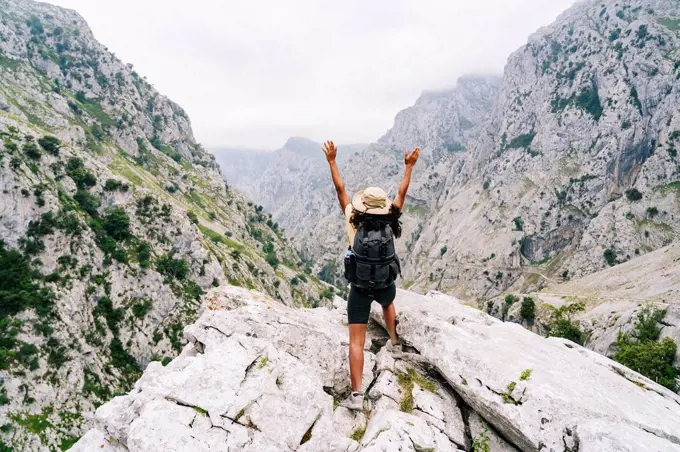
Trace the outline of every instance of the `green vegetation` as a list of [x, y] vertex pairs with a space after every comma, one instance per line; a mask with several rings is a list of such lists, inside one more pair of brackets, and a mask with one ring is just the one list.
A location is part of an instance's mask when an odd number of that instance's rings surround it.
[[397, 375], [398, 382], [402, 388], [402, 398], [400, 402], [400, 410], [407, 413], [411, 413], [414, 407], [413, 390], [415, 382], [417, 384], [423, 389], [430, 392], [435, 392], [437, 388], [436, 384], [430, 380], [423, 377], [413, 368], [408, 368], [406, 373], [400, 372]]
[[58, 155], [61, 147], [61, 141], [57, 138], [53, 136], [47, 136], [42, 137], [38, 141], [39, 145], [48, 153], [52, 155]]
[[31, 414], [27, 412], [21, 414], [13, 413], [8, 415], [10, 419], [27, 431], [39, 437], [42, 444], [47, 446], [48, 440], [45, 430], [54, 429], [54, 426], [48, 419], [52, 413], [52, 409], [49, 407], [45, 407], [40, 414]]
[[103, 189], [106, 191], [111, 191], [109, 192], [116, 191], [127, 192], [129, 188], [129, 185], [115, 179], [107, 179], [104, 185]]
[[150, 267], [151, 252], [151, 248], [149, 243], [143, 241], [138, 244], [136, 248], [138, 261], [141, 268], [145, 269]]
[[[121, 308], [113, 308], [113, 303], [111, 299], [107, 297], [101, 297], [98, 301], [93, 313], [94, 317], [103, 316], [110, 330], [114, 336], [117, 336], [119, 332], [119, 323], [125, 318], [125, 311]], [[94, 323], [98, 323], [96, 319]]]
[[350, 436], [351, 439], [355, 441], [360, 442], [362, 439], [366, 431], [366, 427], [364, 426], [362, 427], [357, 427]]
[[519, 301], [519, 297], [518, 297], [514, 295], [510, 294], [505, 297], [505, 303], [502, 309], [502, 319], [504, 320], [506, 317], [510, 307], [515, 303]]
[[554, 311], [551, 315], [551, 320], [546, 325], [548, 332], [548, 336], [553, 337], [559, 337], [568, 339], [580, 345], [584, 345], [587, 339], [587, 335], [581, 329], [578, 322], [573, 320], [573, 316], [577, 313], [585, 310], [585, 306], [583, 302], [571, 303], [573, 304], [564, 305]]
[[638, 93], [635, 87], [631, 87], [630, 93], [630, 97], [633, 104], [637, 109], [641, 116], [643, 114], [642, 105], [639, 98]]
[[81, 158], [73, 157], [68, 160], [65, 170], [67, 175], [73, 179], [79, 189], [84, 189], [96, 185], [97, 180], [93, 173], [90, 170], [86, 169]]
[[24, 143], [22, 149], [25, 154], [29, 158], [33, 160], [38, 160], [42, 157], [42, 153], [35, 143], [34, 143], [32, 138], [31, 140]]
[[616, 344], [617, 351], [614, 359], [620, 363], [636, 371], [673, 391], [677, 390], [676, 380], [680, 372], [674, 365], [677, 345], [672, 338], [666, 338], [659, 342], [661, 330], [657, 325], [665, 315], [665, 311], [646, 307], [638, 313], [638, 321], [632, 333], [626, 333], [619, 331]]
[[530, 379], [531, 378], [532, 370], [533, 369], [526, 369], [521, 373], [520, 378], [521, 381], [526, 381]]
[[326, 287], [319, 295], [321, 299], [325, 299], [332, 300], [335, 293], [333, 287]]
[[536, 135], [536, 133], [532, 131], [531, 133], [525, 134], [520, 135], [511, 140], [507, 147], [508, 149], [519, 148], [525, 148], [529, 147], [532, 143]]
[[617, 264], [618, 262], [615, 251], [612, 249], [608, 249], [604, 251], [603, 256], [606, 262], [609, 266], [613, 266]]
[[192, 223], [196, 224], [200, 223], [199, 222], [197, 215], [192, 211], [187, 211], [187, 216]]
[[663, 18], [659, 18], [658, 17], [657, 22], [663, 26], [675, 31], [680, 31], [680, 19]]
[[643, 197], [642, 193], [636, 188], [630, 188], [625, 191], [625, 195], [629, 201], [633, 202], [641, 200]]
[[184, 280], [187, 276], [189, 271], [189, 266], [185, 259], [175, 259], [172, 252], [158, 258], [156, 262], [156, 268], [158, 272], [172, 279]]
[[[27, 309], [34, 309], [37, 315], [42, 318], [52, 314], [54, 299], [54, 295], [49, 289], [41, 288], [38, 283], [42, 278], [41, 274], [32, 267], [30, 258], [14, 250], [9, 250], [4, 247], [4, 242], [0, 239], [0, 301], [0, 322]], [[0, 347], [5, 347], [0, 342]]]
[[535, 303], [533, 299], [529, 297], [524, 297], [522, 303], [521, 302], [520, 316], [524, 319], [530, 322], [534, 320], [535, 316]]
[[275, 252], [271, 252], [266, 254], [265, 259], [268, 264], [273, 268], [276, 269], [278, 266], [280, 262]]
[[516, 231], [523, 231], [523, 225], [524, 225], [523, 221], [521, 217], [517, 217], [513, 219], [513, 221], [515, 228]]
[[140, 370], [134, 357], [129, 354], [121, 342], [116, 336], [111, 341], [109, 349], [111, 357], [111, 364], [115, 367], [119, 369], [124, 380], [127, 384], [127, 386], [131, 386], [141, 375]]
[[473, 440], [471, 448], [471, 452], [491, 452], [491, 447], [489, 443], [490, 442], [490, 438], [488, 434], [488, 429], [485, 424], [483, 429]]
[[100, 199], [97, 195], [89, 193], [86, 189], [79, 188], [73, 198], [85, 212], [89, 214], [90, 216], [95, 217], [98, 215], [98, 209], [101, 203]]
[[266, 356], [261, 359], [259, 364], [258, 365], [258, 369], [262, 369], [269, 365], [269, 358]]
[[597, 85], [593, 78], [589, 87], [583, 89], [580, 93], [565, 99], [557, 97], [551, 101], [553, 114], [563, 110], [570, 105], [583, 110], [588, 113], [598, 122], [603, 113], [603, 108], [600, 101]]
[[102, 226], [106, 233], [115, 240], [125, 240], [131, 236], [130, 229], [130, 219], [124, 209], [119, 207], [114, 207], [107, 210], [102, 219]]
[[132, 306], [132, 312], [135, 317], [140, 318], [144, 318], [151, 310], [153, 303], [150, 298], [146, 298], [136, 301]]
[[454, 143], [449, 143], [445, 145], [448, 152], [453, 153], [466, 151], [466, 147], [462, 144], [458, 142], [452, 142]]

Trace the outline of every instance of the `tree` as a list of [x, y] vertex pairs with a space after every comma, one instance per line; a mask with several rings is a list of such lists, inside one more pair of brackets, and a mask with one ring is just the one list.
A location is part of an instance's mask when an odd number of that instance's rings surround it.
[[156, 262], [156, 268], [158, 272], [166, 276], [182, 280], [188, 275], [189, 269], [188, 263], [183, 259], [174, 259], [172, 252], [167, 254], [168, 255], [160, 256]]
[[586, 335], [580, 328], [579, 323], [572, 319], [573, 315], [586, 309], [583, 301], [562, 306], [554, 311], [551, 315], [551, 320], [546, 326], [548, 330], [548, 336], [553, 337], [560, 337], [568, 339], [580, 345], [584, 345], [586, 339]]
[[635, 188], [630, 188], [625, 191], [625, 194], [628, 200], [633, 202], [641, 200], [643, 197], [642, 193], [637, 189]]
[[266, 255], [265, 259], [270, 266], [275, 269], [277, 268], [279, 264], [279, 260], [278, 259], [275, 252], [271, 252]]
[[610, 249], [608, 249], [604, 251], [603, 256], [605, 260], [609, 266], [613, 266], [617, 264], [616, 254], [614, 250]]
[[100, 200], [98, 196], [91, 194], [85, 189], [79, 188], [74, 196], [74, 200], [80, 205], [82, 209], [93, 217], [99, 215], [97, 210], [100, 204]]
[[38, 160], [42, 157], [42, 153], [40, 150], [33, 141], [29, 141], [24, 144], [22, 149], [26, 156], [34, 160]]
[[47, 136], [42, 137], [37, 141], [43, 149], [48, 153], [52, 155], [58, 155], [61, 147], [61, 141], [57, 138], [53, 136]]
[[645, 307], [638, 314], [638, 321], [634, 329], [630, 334], [619, 331], [616, 344], [617, 351], [614, 359], [624, 365], [642, 374], [673, 391], [677, 389], [678, 370], [674, 365], [677, 350], [677, 346], [673, 339], [669, 338], [659, 341], [661, 330], [657, 324], [661, 322], [666, 314], [664, 310], [652, 309]]
[[130, 219], [125, 210], [119, 207], [113, 207], [106, 212], [102, 220], [102, 225], [107, 234], [116, 240], [124, 240], [130, 236]]
[[91, 187], [97, 184], [97, 180], [93, 173], [86, 168], [85, 167], [82, 160], [76, 157], [73, 157], [68, 160], [66, 167], [66, 174], [71, 177], [79, 188]]
[[633, 342], [624, 334], [620, 334], [616, 343], [618, 350], [614, 358], [618, 362], [642, 374], [675, 392], [677, 385], [676, 380], [678, 376], [678, 369], [673, 365], [677, 350], [677, 346], [672, 338], [666, 338], [660, 342], [655, 341], [643, 343]]
[[529, 297], [524, 297], [521, 305], [520, 314], [521, 317], [526, 320], [531, 321], [535, 318], [535, 303], [533, 299]]
[[187, 214], [187, 216], [193, 224], [198, 224], [199, 221], [197, 215], [192, 211], [188, 211]]
[[146, 242], [142, 242], [137, 246], [138, 260], [141, 268], [149, 268], [150, 264], [151, 253], [151, 249], [150, 245]]

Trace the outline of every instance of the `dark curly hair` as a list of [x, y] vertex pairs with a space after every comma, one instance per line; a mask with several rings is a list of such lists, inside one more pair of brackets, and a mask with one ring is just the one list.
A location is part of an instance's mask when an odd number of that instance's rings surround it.
[[395, 238], [400, 238], [402, 231], [401, 220], [402, 210], [392, 205], [388, 214], [380, 215], [365, 213], [360, 212], [354, 209], [350, 218], [350, 222], [356, 230], [357, 230], [363, 226], [368, 228], [370, 230], [378, 230], [385, 224], [389, 225], [391, 228]]

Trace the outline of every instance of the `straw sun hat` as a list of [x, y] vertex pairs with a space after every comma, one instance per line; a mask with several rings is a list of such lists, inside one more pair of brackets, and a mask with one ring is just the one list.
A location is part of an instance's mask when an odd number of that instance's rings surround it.
[[360, 212], [378, 215], [385, 215], [389, 213], [392, 202], [387, 197], [386, 193], [380, 188], [374, 187], [370, 187], [355, 194], [352, 200], [352, 205], [354, 209]]

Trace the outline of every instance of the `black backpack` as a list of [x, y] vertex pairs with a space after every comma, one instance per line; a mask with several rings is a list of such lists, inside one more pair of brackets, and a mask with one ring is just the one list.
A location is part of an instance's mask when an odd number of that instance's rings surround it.
[[382, 289], [390, 286], [401, 273], [399, 260], [396, 254], [393, 232], [389, 224], [380, 222], [378, 228], [363, 226], [357, 230], [353, 244], [345, 259], [345, 276], [355, 287], [363, 289]]

